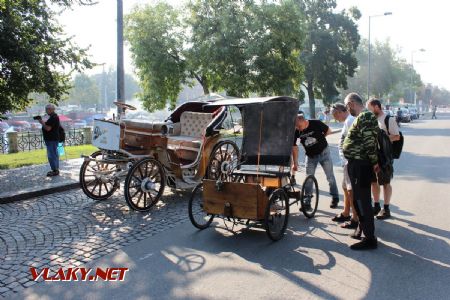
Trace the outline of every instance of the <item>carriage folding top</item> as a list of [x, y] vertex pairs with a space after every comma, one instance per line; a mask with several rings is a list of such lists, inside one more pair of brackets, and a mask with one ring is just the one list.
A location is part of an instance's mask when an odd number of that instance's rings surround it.
[[[265, 166], [264, 172], [276, 175], [286, 175], [289, 171], [291, 158], [292, 148], [294, 141], [295, 121], [298, 109], [298, 100], [290, 97], [267, 97], [263, 98], [235, 99], [217, 101], [206, 106], [237, 106], [241, 111], [243, 122], [243, 140], [241, 152], [240, 173], [251, 172], [253, 166], [256, 171], [262, 171], [260, 166]], [[282, 167], [275, 170], [269, 166], [273, 166]]]

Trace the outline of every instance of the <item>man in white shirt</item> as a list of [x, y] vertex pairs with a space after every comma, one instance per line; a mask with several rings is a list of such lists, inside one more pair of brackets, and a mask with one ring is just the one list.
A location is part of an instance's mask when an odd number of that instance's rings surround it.
[[[332, 106], [331, 113], [334, 119], [340, 122], [344, 122], [343, 127], [341, 131], [341, 135], [338, 148], [339, 150], [339, 155], [341, 159], [341, 163], [344, 169], [342, 174], [344, 175], [342, 185], [344, 192], [344, 210], [339, 214], [332, 218], [333, 221], [338, 222], [346, 222], [340, 226], [343, 228], [356, 229], [358, 225], [358, 217], [354, 209], [353, 203], [353, 199], [351, 183], [348, 173], [347, 166], [347, 161], [345, 157], [344, 157], [342, 145], [350, 127], [355, 119], [347, 110], [344, 104], [337, 103]], [[350, 207], [353, 213], [350, 217]]]
[[[393, 165], [376, 174], [377, 180], [372, 183], [372, 192], [374, 200], [374, 213], [377, 219], [386, 219], [391, 217], [389, 206], [392, 194], [392, 187], [390, 182], [393, 177]], [[400, 138], [400, 134], [399, 129], [394, 117], [385, 116], [387, 115], [383, 112], [380, 100], [376, 99], [370, 99], [367, 103], [367, 109], [374, 113], [378, 120], [379, 127], [386, 132], [391, 142], [398, 141]], [[380, 193], [381, 189], [380, 186], [383, 186], [384, 202], [384, 208], [381, 210], [380, 201]]]

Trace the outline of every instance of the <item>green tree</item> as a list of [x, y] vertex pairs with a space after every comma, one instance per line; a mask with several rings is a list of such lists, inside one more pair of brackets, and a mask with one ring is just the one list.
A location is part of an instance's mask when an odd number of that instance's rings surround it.
[[337, 87], [347, 88], [347, 76], [353, 76], [358, 65], [355, 55], [360, 39], [356, 23], [355, 23], [361, 16], [360, 12], [355, 7], [347, 11], [335, 12], [336, 1], [332, 0], [298, 0], [300, 7], [304, 10], [306, 23], [306, 30], [307, 34], [304, 49], [300, 56], [305, 68], [305, 80], [304, 85], [307, 91], [309, 100], [310, 112], [311, 116], [315, 116], [315, 101], [316, 95], [321, 95], [325, 103], [330, 103], [339, 93]]
[[[74, 45], [70, 38], [65, 37], [62, 29], [55, 20], [55, 13], [46, 0], [17, 1], [9, 0], [1, 0], [0, 5], [0, 114], [7, 111], [23, 109], [34, 100], [28, 97], [30, 93], [47, 93], [51, 101], [57, 103], [70, 88], [70, 73], [74, 70], [78, 71], [92, 66], [91, 62], [86, 58], [86, 49], [82, 49]], [[51, 2], [64, 8], [68, 8], [73, 4], [92, 4], [92, 1], [51, 0]]]
[[70, 94], [68, 101], [71, 104], [78, 104], [85, 108], [96, 107], [99, 102], [99, 89], [95, 81], [88, 76], [84, 74], [77, 74], [73, 82], [73, 87]]
[[196, 80], [202, 85], [204, 93], [223, 91], [232, 96], [246, 96], [253, 92], [262, 95], [281, 94], [294, 95], [298, 93], [303, 71], [300, 60], [298, 59], [304, 37], [302, 12], [299, 6], [292, 0], [274, 2], [270, 1], [255, 2], [251, 0], [228, 1], [216, 0], [196, 0], [191, 2], [180, 12], [164, 2], [135, 9], [126, 19], [126, 36], [131, 45], [134, 62], [137, 68], [142, 90], [140, 97], [147, 109], [152, 110], [164, 107], [168, 101], [173, 107], [183, 84], [189, 84]]

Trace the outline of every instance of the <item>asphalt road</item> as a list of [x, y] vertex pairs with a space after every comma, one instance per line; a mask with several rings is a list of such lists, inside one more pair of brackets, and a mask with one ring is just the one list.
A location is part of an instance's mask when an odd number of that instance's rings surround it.
[[[391, 207], [393, 219], [376, 222], [376, 233], [380, 241], [378, 250], [366, 252], [353, 252], [348, 247], [353, 241], [347, 236], [350, 232], [331, 222], [330, 218], [341, 210], [333, 210], [328, 207], [330, 198], [326, 195], [327, 185], [322, 170], [318, 169], [319, 186], [323, 193], [316, 219], [308, 220], [297, 211], [291, 212], [287, 234], [280, 242], [270, 242], [263, 231], [255, 229], [241, 231], [234, 233], [224, 230], [222, 222], [214, 223], [218, 226], [198, 232], [187, 219], [187, 201], [186, 206], [186, 219], [176, 226], [127, 245], [88, 264], [89, 267], [130, 267], [124, 282], [55, 282], [39, 283], [24, 290], [13, 298], [40, 299], [284, 299], [450, 299], [450, 116], [445, 115], [436, 120], [419, 120], [401, 127], [405, 137], [405, 146], [401, 159], [395, 163], [394, 193]], [[342, 171], [337, 167], [334, 171], [339, 182], [342, 177]], [[330, 137], [330, 145], [335, 146], [338, 135]]]

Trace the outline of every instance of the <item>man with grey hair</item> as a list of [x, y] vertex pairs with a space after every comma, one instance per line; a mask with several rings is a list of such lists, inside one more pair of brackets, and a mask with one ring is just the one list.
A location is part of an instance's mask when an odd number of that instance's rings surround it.
[[48, 159], [51, 169], [47, 174], [47, 176], [59, 176], [59, 156], [58, 151], [59, 135], [60, 123], [59, 118], [55, 111], [56, 107], [52, 104], [47, 104], [45, 108], [46, 112], [49, 116], [48, 120], [44, 122], [41, 117], [37, 120], [41, 123], [42, 127], [43, 136], [47, 151], [47, 155]]
[[[343, 168], [343, 180], [342, 185], [344, 193], [344, 208], [342, 212], [332, 218], [332, 221], [339, 222], [339, 223], [344, 222], [341, 226], [342, 228], [351, 229], [356, 229], [358, 226], [358, 218], [353, 205], [353, 197], [351, 183], [350, 178], [348, 174], [348, 169], [347, 160], [344, 155], [343, 150], [343, 143], [349, 129], [354, 121], [354, 117], [348, 112], [344, 104], [340, 103], [337, 103], [332, 106], [331, 113], [334, 119], [339, 122], [344, 123], [341, 131], [341, 135], [338, 147], [339, 151], [339, 155], [341, 159], [341, 163]], [[350, 207], [352, 211], [352, 217], [350, 214]]]
[[377, 147], [378, 121], [374, 114], [369, 111], [364, 111], [364, 105], [361, 97], [355, 93], [350, 93], [345, 99], [345, 106], [352, 116], [356, 117], [349, 130], [343, 144], [343, 152], [345, 157], [348, 161], [348, 171], [352, 186], [354, 206], [359, 218], [359, 227], [351, 237], [361, 240], [361, 230], [365, 237], [359, 242], [349, 246], [354, 250], [365, 250], [377, 248], [377, 240], [375, 233], [374, 216], [371, 201], [371, 183], [375, 175], [380, 169], [378, 162]]

